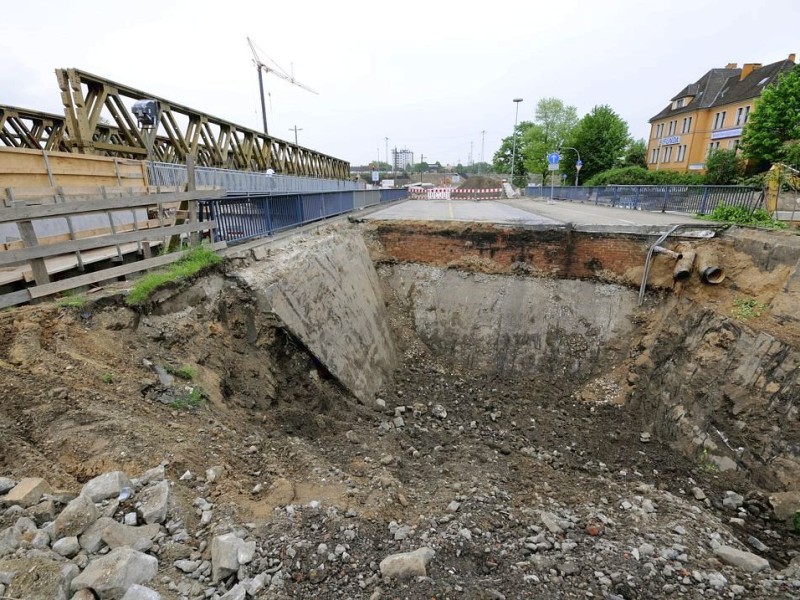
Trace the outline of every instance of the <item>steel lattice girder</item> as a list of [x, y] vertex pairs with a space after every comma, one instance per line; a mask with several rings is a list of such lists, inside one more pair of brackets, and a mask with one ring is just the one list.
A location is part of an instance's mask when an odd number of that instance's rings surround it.
[[65, 124], [62, 116], [39, 112], [17, 107], [5, 106], [0, 106], [0, 146], [34, 149], [40, 149], [50, 151], [67, 151], [65, 136]]
[[[270, 168], [280, 174], [338, 179], [350, 179], [349, 163], [232, 123], [146, 93], [76, 69], [57, 69], [56, 73], [65, 110], [67, 143], [72, 151], [132, 158], [150, 158], [155, 161], [185, 163], [187, 156], [193, 155], [197, 165], [249, 171], [265, 171]], [[159, 125], [154, 131], [142, 130], [128, 107], [134, 100], [153, 99], [158, 103]], [[106, 137], [97, 135], [98, 127], [102, 127], [103, 110], [117, 125]]]

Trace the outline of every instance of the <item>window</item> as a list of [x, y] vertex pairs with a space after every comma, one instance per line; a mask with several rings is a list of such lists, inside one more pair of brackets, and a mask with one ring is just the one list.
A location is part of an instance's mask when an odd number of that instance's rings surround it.
[[677, 120], [674, 120], [669, 122], [669, 131], [668, 135], [672, 137], [675, 133], [676, 128], [677, 124]]
[[671, 161], [672, 147], [673, 146], [665, 146], [664, 149], [663, 157], [663, 161], [661, 162], [667, 163]]
[[686, 150], [687, 146], [686, 145], [682, 145], [678, 147], [678, 149], [676, 161], [678, 162], [682, 162], [685, 160], [686, 154]]
[[715, 141], [717, 142], [712, 142], [709, 144], [708, 153], [710, 154], [713, 150], [718, 150], [720, 146], [720, 141]]
[[691, 115], [690, 117], [685, 117], [683, 120], [682, 129], [682, 133], [689, 133], [691, 129], [692, 119]]
[[684, 106], [684, 100], [682, 97], [675, 102], [675, 108], [680, 108]]
[[726, 114], [726, 111], [722, 111], [715, 114], [713, 129], [720, 129], [724, 127], [724, 123]]
[[738, 151], [738, 150], [740, 143], [740, 139], [736, 138], [738, 139], [730, 140], [728, 143], [728, 148], [729, 150]]
[[651, 154], [651, 158], [650, 162], [653, 163], [657, 163], [658, 161], [658, 153], [659, 151], [657, 147], [652, 149]]
[[746, 124], [749, 118], [750, 106], [742, 107], [737, 109], [736, 120], [736, 126], [742, 126]]
[[658, 138], [662, 137], [663, 133], [664, 125], [663, 123], [656, 125], [656, 132], [655, 137]]

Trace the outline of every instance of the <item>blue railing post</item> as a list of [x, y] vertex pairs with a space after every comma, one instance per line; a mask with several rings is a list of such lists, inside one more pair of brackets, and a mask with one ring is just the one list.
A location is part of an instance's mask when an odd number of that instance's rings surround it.
[[706, 214], [706, 210], [709, 191], [708, 186], [704, 186], [703, 190], [703, 194], [701, 200], [701, 204], [699, 210], [699, 214]]

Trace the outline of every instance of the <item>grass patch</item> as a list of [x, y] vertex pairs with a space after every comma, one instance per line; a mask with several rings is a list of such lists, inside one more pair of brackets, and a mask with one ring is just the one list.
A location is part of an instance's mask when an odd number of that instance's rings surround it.
[[79, 295], [72, 293], [67, 293], [57, 301], [57, 306], [60, 308], [83, 308], [88, 304], [88, 299], [83, 295]]
[[101, 378], [104, 384], [113, 384], [114, 381], [113, 376], [111, 373], [104, 373]]
[[206, 395], [200, 386], [194, 386], [192, 387], [186, 386], [184, 393], [171, 403], [170, 406], [175, 409], [186, 410], [191, 410], [201, 408], [205, 403], [206, 399]]
[[192, 249], [165, 270], [156, 271], [146, 275], [137, 280], [125, 301], [127, 305], [132, 306], [142, 305], [148, 301], [154, 292], [165, 285], [192, 277], [207, 267], [218, 263], [222, 260], [208, 245], [201, 245]]
[[759, 302], [754, 298], [736, 298], [734, 301], [734, 307], [732, 312], [734, 317], [740, 320], [747, 320], [751, 318], [760, 317], [766, 309], [768, 307], [763, 303]]
[[770, 229], [785, 229], [788, 227], [787, 223], [774, 219], [769, 212], [763, 209], [759, 209], [751, 210], [745, 207], [720, 204], [708, 215], [696, 215], [699, 219], [716, 221], [720, 222], [746, 226], [769, 228]]
[[185, 380], [190, 381], [194, 379], [196, 375], [196, 371], [191, 367], [185, 365], [180, 367], [174, 367], [170, 365], [166, 365], [165, 370], [170, 374]]

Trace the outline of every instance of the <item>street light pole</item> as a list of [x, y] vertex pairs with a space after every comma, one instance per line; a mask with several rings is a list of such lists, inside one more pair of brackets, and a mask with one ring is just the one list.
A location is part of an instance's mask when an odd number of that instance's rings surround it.
[[576, 171], [575, 182], [575, 186], [578, 187], [579, 173], [582, 163], [579, 152], [576, 148], [572, 147], [562, 147], [562, 149], [570, 149], [575, 151], [577, 155]]
[[295, 143], [295, 145], [298, 145], [298, 137], [297, 135], [298, 131], [302, 131], [303, 130], [302, 128], [298, 128], [296, 124], [293, 128], [289, 128], [289, 131], [294, 131]]
[[512, 189], [514, 184], [513, 179], [515, 164], [516, 135], [516, 130], [518, 118], [518, 111], [519, 103], [524, 100], [521, 98], [514, 98], [513, 101], [515, 104], [515, 120], [514, 127], [512, 135], [513, 136], [512, 147], [511, 175], [511, 183]]

